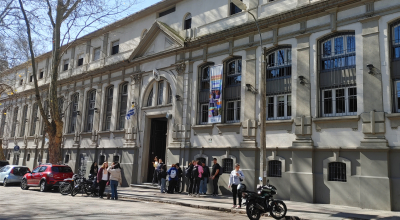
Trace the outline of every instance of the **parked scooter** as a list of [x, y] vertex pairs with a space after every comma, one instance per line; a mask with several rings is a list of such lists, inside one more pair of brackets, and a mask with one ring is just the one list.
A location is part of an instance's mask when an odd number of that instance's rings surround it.
[[266, 185], [262, 186], [262, 177], [258, 177], [261, 183], [257, 188], [257, 192], [247, 191], [245, 184], [239, 184], [238, 189], [242, 195], [244, 199], [244, 203], [246, 204], [246, 211], [247, 215], [250, 220], [260, 220], [261, 214], [269, 212], [272, 217], [276, 219], [280, 219], [285, 217], [287, 212], [287, 208], [284, 202], [280, 200], [273, 199], [273, 196], [277, 194], [277, 190], [274, 186], [269, 184], [269, 180], [268, 179]]
[[89, 180], [82, 176], [84, 175], [79, 175], [77, 179], [75, 181], [75, 185], [71, 193], [71, 196], [74, 196], [78, 194], [79, 193], [95, 196], [97, 196], [98, 195], [97, 182], [96, 178], [92, 175], [89, 175]]

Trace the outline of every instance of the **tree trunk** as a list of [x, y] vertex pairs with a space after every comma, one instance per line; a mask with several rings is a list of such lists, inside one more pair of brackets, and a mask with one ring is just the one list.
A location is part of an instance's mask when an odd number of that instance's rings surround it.
[[63, 126], [61, 122], [61, 124], [55, 123], [54, 120], [51, 124], [51, 128], [47, 128], [47, 133], [49, 137], [49, 145], [48, 149], [49, 159], [49, 163], [56, 164], [60, 162], [62, 162], [62, 154], [61, 150], [62, 138], [62, 134]]
[[5, 158], [2, 142], [2, 141], [0, 138], [0, 161], [5, 161], [6, 160], [6, 156]]

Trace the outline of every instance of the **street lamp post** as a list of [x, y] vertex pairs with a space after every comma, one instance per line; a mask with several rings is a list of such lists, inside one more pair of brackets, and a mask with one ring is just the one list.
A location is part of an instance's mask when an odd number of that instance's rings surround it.
[[264, 184], [266, 181], [267, 164], [266, 155], [266, 123], [265, 125], [266, 119], [266, 90], [265, 67], [265, 55], [263, 46], [262, 41], [262, 37], [258, 22], [258, 21], [254, 15], [254, 14], [247, 10], [247, 5], [242, 2], [243, 1], [237, 0], [231, 0], [232, 3], [242, 10], [245, 11], [251, 15], [255, 21], [256, 26], [259, 34], [260, 36], [260, 46], [262, 55], [261, 66], [261, 75], [260, 102], [261, 107], [260, 112], [260, 128], [261, 132], [260, 139], [260, 149], [262, 153], [260, 157], [261, 157], [262, 161], [262, 168], [261, 172], [263, 179]]

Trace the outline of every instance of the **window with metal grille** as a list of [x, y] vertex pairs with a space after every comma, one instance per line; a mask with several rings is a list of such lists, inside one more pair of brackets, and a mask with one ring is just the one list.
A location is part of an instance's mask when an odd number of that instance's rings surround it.
[[117, 41], [112, 42], [111, 55], [114, 55], [119, 53], [119, 40]]
[[15, 109], [14, 107], [13, 119], [12, 124], [11, 137], [15, 137], [16, 127], [18, 116], [18, 112], [19, 108], [17, 106]]
[[148, 96], [146, 106], [150, 107], [151, 105], [152, 107], [153, 99], [153, 90], [152, 88]]
[[95, 110], [96, 94], [96, 90], [92, 90], [88, 92], [87, 99], [87, 113], [86, 126], [86, 130], [87, 132], [91, 132], [93, 129], [94, 116]]
[[113, 158], [113, 162], [120, 162], [120, 156], [118, 155], [114, 155]]
[[168, 9], [159, 13], [159, 17], [162, 17], [174, 12], [175, 12], [176, 8], [174, 7], [169, 9]]
[[[196, 159], [202, 163], [206, 163], [206, 159], [207, 158], [200, 157]], [[206, 165], [207, 165], [208, 164], [206, 164]]]
[[267, 89], [266, 93], [267, 97], [267, 120], [280, 120], [291, 119], [292, 106], [291, 103], [291, 76], [292, 68], [291, 47], [280, 47], [268, 53], [266, 57], [267, 61], [266, 70], [266, 79]]
[[231, 123], [240, 122], [241, 92], [242, 70], [242, 60], [235, 58], [235, 59], [228, 61], [226, 67], [225, 87], [223, 92], [225, 104], [225, 123]]
[[128, 99], [128, 83], [124, 83], [120, 85], [120, 89], [119, 106], [119, 117], [118, 126], [118, 130], [123, 130], [125, 125], [125, 117], [127, 113]]
[[328, 181], [334, 181], [345, 182], [347, 181], [346, 174], [346, 164], [341, 162], [332, 162], [328, 164]]
[[30, 154], [27, 154], [27, 158], [26, 161], [30, 161]]
[[190, 14], [186, 15], [186, 16], [184, 20], [184, 30], [191, 29], [192, 22], [192, 18], [191, 14]]
[[33, 82], [33, 75], [30, 75], [29, 80], [29, 82]]
[[[230, 3], [230, 15], [232, 15], [242, 12], [242, 10], [233, 3]], [[240, 0], [242, 1], [244, 0]]]
[[320, 100], [320, 116], [326, 117], [356, 115], [357, 113], [357, 100], [356, 77], [356, 45], [354, 32], [349, 32], [345, 33], [339, 33], [328, 37], [322, 40], [320, 46], [320, 53], [319, 57], [320, 61], [319, 70]]
[[210, 65], [208, 65], [201, 68], [201, 74], [199, 74], [199, 98], [198, 96], [199, 101], [199, 105], [198, 116], [199, 124], [207, 124], [208, 122], [208, 117], [210, 94]]
[[233, 159], [227, 158], [222, 160], [223, 168], [223, 173], [231, 173], [231, 172], [233, 169]]
[[64, 162], [65, 164], [69, 163], [69, 155], [65, 155]]
[[158, 88], [157, 101], [157, 105], [162, 105], [163, 103], [164, 86], [164, 81], [159, 81], [158, 84]]
[[268, 177], [281, 177], [282, 175], [282, 162], [277, 160], [272, 160], [268, 162]]
[[114, 86], [109, 86], [106, 90], [106, 103], [105, 108], [104, 123], [105, 121], [103, 128], [104, 131], [110, 131], [111, 123], [112, 112], [113, 100]]
[[79, 93], [76, 93], [71, 96], [70, 117], [69, 120], [69, 133], [74, 133], [76, 128], [76, 124], [77, 118], [78, 109]]
[[100, 155], [99, 160], [99, 166], [102, 166], [103, 164], [106, 160], [106, 159], [105, 155]]
[[1, 135], [0, 136], [3, 136], [5, 128], [6, 118], [6, 110], [3, 110], [1, 117], [1, 126], [0, 130], [1, 128], [0, 133]]
[[34, 103], [32, 111], [31, 125], [30, 136], [34, 136], [35, 134], [36, 127], [36, 123], [38, 120], [38, 104], [36, 103]]
[[22, 86], [23, 84], [23, 79], [21, 79], [19, 85]]
[[64, 98], [63, 97], [59, 97], [61, 98], [58, 98], [58, 108], [60, 117], [62, 117], [63, 111]]
[[45, 72], [41, 71], [40, 70], [39, 79], [42, 79], [44, 77], [44, 73]]
[[26, 128], [27, 120], [28, 105], [25, 105], [23, 108], [22, 116], [21, 127], [20, 137], [24, 137]]

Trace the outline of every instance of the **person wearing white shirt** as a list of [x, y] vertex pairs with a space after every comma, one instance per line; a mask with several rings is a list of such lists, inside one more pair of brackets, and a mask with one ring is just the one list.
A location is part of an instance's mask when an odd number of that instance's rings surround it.
[[[233, 207], [231, 208], [235, 208], [240, 209], [241, 207], [242, 199], [242, 195], [239, 193], [238, 192], [237, 188], [239, 184], [243, 181], [245, 177], [243, 173], [240, 169], [240, 164], [237, 163], [235, 166], [235, 169], [230, 173], [228, 189], [232, 187], [233, 199]], [[236, 207], [236, 197], [238, 197], [239, 203]]]

